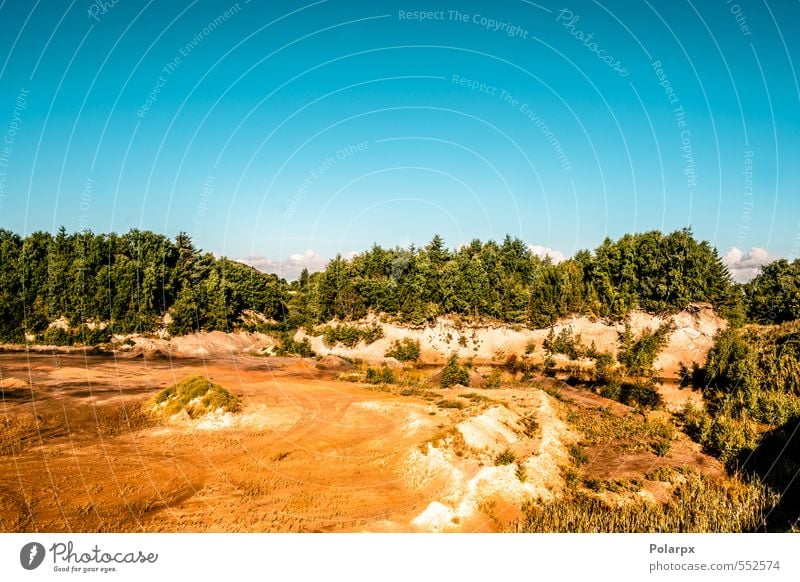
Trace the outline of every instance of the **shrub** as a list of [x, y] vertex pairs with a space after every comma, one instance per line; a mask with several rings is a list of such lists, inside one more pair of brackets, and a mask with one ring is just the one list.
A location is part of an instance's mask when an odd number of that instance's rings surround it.
[[516, 460], [515, 454], [507, 448], [497, 455], [495, 459], [495, 465], [500, 466], [513, 464]]
[[579, 467], [583, 465], [588, 462], [588, 458], [584, 451], [583, 447], [577, 444], [573, 444], [569, 446], [568, 451], [572, 460], [576, 467]]
[[311, 347], [308, 338], [304, 338], [300, 341], [296, 341], [287, 333], [282, 333], [279, 337], [279, 344], [275, 349], [276, 355], [281, 356], [313, 357], [315, 354]]
[[365, 327], [359, 327], [342, 324], [343, 325], [327, 326], [323, 329], [323, 343], [330, 348], [340, 344], [350, 348], [354, 347], [361, 341], [368, 345], [382, 338], [384, 334], [383, 329], [380, 325], [375, 324]]
[[83, 325], [78, 333], [77, 340], [86, 345], [97, 345], [111, 342], [112, 337], [111, 327], [101, 328], [98, 326], [91, 327]]
[[442, 371], [441, 376], [440, 384], [442, 388], [447, 388], [459, 384], [466, 386], [469, 386], [469, 379], [470, 375], [468, 369], [460, 364], [457, 356], [455, 353], [451, 355]]
[[436, 402], [437, 406], [444, 409], [458, 409], [460, 410], [464, 408], [464, 402], [443, 399]]
[[72, 335], [66, 330], [59, 327], [50, 327], [43, 332], [42, 339], [43, 343], [47, 345], [64, 346], [72, 345], [73, 341]]
[[241, 407], [241, 400], [236, 396], [219, 385], [211, 382], [208, 378], [201, 376], [191, 376], [161, 391], [154, 399], [156, 410], [170, 416], [185, 411], [192, 419], [220, 409], [224, 412], [237, 412]]
[[634, 336], [629, 323], [625, 324], [624, 331], [619, 334], [620, 347], [617, 356], [618, 361], [623, 365], [630, 376], [649, 377], [654, 375], [653, 363], [661, 350], [666, 344], [669, 336], [675, 329], [674, 323], [669, 322], [661, 325], [654, 331], [649, 332], [645, 331], [637, 339]]
[[490, 373], [485, 379], [484, 388], [489, 389], [496, 389], [500, 387], [502, 383], [502, 371], [498, 368], [494, 368]]
[[397, 381], [392, 370], [386, 366], [382, 366], [379, 368], [374, 368], [370, 367], [366, 369], [365, 380], [366, 382], [372, 384], [393, 384]]
[[573, 336], [573, 330], [571, 326], [567, 326], [556, 335], [552, 327], [543, 344], [544, 349], [551, 354], [563, 354], [567, 356], [571, 359], [577, 359], [583, 355], [585, 351], [584, 347], [582, 346], [580, 334]]
[[394, 340], [392, 344], [385, 354], [386, 357], [392, 357], [402, 362], [414, 362], [419, 361], [421, 353], [420, 352], [420, 341], [409, 338], [404, 338], [400, 340]]

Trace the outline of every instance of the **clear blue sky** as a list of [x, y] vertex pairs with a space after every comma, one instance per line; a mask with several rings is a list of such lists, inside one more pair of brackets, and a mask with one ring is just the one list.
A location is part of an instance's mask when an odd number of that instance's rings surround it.
[[[507, 234], [569, 254], [627, 232], [690, 226], [724, 253], [731, 247], [764, 249], [771, 257], [800, 255], [800, 93], [798, 83], [800, 3], [785, 1], [635, 1], [555, 3], [514, 0], [495, 2], [195, 1], [0, 1], [0, 226], [22, 233], [59, 228], [123, 232], [135, 226], [169, 234], [186, 231], [205, 249], [237, 258], [259, 256], [255, 263], [267, 268], [311, 249], [304, 260], [317, 261], [372, 245], [424, 244], [438, 231], [451, 247], [474, 238], [499, 238]], [[430, 11], [422, 21], [415, 11]]]

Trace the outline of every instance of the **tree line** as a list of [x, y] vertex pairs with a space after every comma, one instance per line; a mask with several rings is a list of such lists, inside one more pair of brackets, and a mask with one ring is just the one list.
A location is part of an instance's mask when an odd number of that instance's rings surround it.
[[56, 235], [37, 231], [24, 238], [7, 230], [0, 230], [0, 341], [21, 343], [27, 334], [41, 339], [52, 323], [63, 319], [68, 327], [79, 330], [75, 341], [81, 342], [81, 334], [97, 335], [98, 326], [103, 328], [105, 338], [111, 333], [149, 332], [158, 329], [169, 313], [169, 333], [179, 336], [195, 330], [227, 330], [236, 325], [244, 310], [251, 309], [270, 319], [283, 320], [286, 316], [286, 283], [275, 276], [263, 273], [240, 263], [201, 252], [186, 234], [180, 234], [173, 240], [152, 232], [133, 230], [124, 235], [84, 232], [68, 234], [62, 227]]
[[[0, 228], [0, 341], [19, 342], [28, 334], [40, 340], [54, 322], [65, 318], [71, 327], [95, 337], [99, 326], [108, 333], [151, 332], [168, 323], [168, 331], [175, 336], [199, 330], [229, 330], [240, 326], [285, 331], [332, 320], [355, 320], [371, 313], [383, 313], [416, 326], [446, 313], [541, 328], [551, 325], [559, 318], [579, 313], [621, 321], [634, 308], [654, 313], [676, 312], [693, 302], [708, 302], [733, 323], [782, 321], [800, 318], [800, 262], [776, 261], [746, 286], [734, 283], [715, 248], [695, 238], [689, 228], [666, 234], [656, 231], [626, 235], [616, 240], [607, 239], [593, 251], [582, 251], [559, 263], [535, 255], [521, 240], [507, 236], [502, 242], [475, 240], [456, 249], [448, 249], [438, 234], [423, 247], [385, 248], [377, 245], [347, 260], [337, 255], [322, 271], [311, 274], [304, 270], [297, 281], [288, 282], [227, 258], [201, 252], [184, 232], [173, 239], [147, 231], [133, 230], [125, 234], [68, 233], [62, 228], [55, 235], [38, 231], [24, 237]], [[242, 320], [247, 309], [260, 314], [262, 326]]]

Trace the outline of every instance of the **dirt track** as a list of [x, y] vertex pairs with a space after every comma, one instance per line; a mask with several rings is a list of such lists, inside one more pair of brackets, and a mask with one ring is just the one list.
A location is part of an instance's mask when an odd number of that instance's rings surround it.
[[[0, 357], [0, 531], [151, 531], [230, 532], [391, 531], [495, 531], [515, 518], [522, 498], [547, 498], [563, 486], [563, 468], [570, 462], [565, 447], [582, 436], [558, 419], [570, 410], [592, 415], [609, 406], [622, 416], [631, 410], [587, 392], [563, 387], [568, 398], [560, 403], [534, 387], [438, 390], [401, 396], [334, 379], [336, 372], [317, 369], [313, 360], [227, 356], [210, 359], [135, 359], [130, 357], [4, 353]], [[155, 422], [140, 412], [143, 403], [169, 384], [200, 373], [240, 396], [245, 404], [240, 414]], [[691, 465], [713, 474], [721, 469], [683, 436], [675, 441], [671, 455], [662, 459], [645, 450], [633, 453], [607, 443], [588, 448], [587, 476], [628, 478], [657, 465]], [[504, 449], [516, 454], [516, 464], [496, 467], [495, 459]], [[517, 478], [523, 464], [528, 478]]]
[[[0, 354], [2, 377], [30, 382], [33, 387], [6, 391], [1, 419], [20, 436], [12, 454], [0, 455], [0, 531], [310, 531], [380, 529], [410, 529], [409, 520], [426, 506], [431, 492], [407, 487], [399, 469], [410, 450], [450, 423], [450, 414], [423, 400], [389, 395], [334, 380], [313, 369], [313, 361], [227, 357], [224, 361], [172, 360], [149, 361], [100, 357]], [[227, 418], [139, 428], [132, 404], [191, 374], [203, 374], [241, 396], [246, 406], [232, 426]], [[473, 529], [486, 529], [485, 518], [470, 525]]]

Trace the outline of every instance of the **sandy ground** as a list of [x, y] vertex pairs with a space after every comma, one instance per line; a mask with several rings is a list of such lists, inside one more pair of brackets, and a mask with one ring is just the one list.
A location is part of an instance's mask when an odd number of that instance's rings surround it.
[[[133, 337], [133, 344], [103, 356], [77, 349], [0, 352], [0, 531], [496, 531], [516, 518], [522, 501], [559, 495], [570, 461], [568, 447], [584, 438], [567, 420], [574, 413], [630, 415], [630, 409], [584, 390], [570, 388], [556, 380], [541, 379], [538, 384], [489, 390], [474, 387], [416, 392], [403, 396], [335, 379], [353, 366], [333, 355], [383, 362], [391, 341], [408, 337], [420, 340], [426, 364], [441, 363], [452, 351], [473, 359], [483, 373], [512, 354], [520, 356], [533, 345], [533, 359], [542, 357], [541, 343], [549, 331], [485, 325], [467, 326], [446, 317], [431, 326], [413, 329], [383, 322], [385, 338], [353, 349], [325, 347], [319, 335], [309, 339], [322, 360], [268, 357], [275, 340], [262, 334], [212, 332], [171, 339]], [[668, 409], [678, 409], [688, 400], [699, 401], [699, 392], [679, 388], [676, 379], [679, 363], [703, 362], [717, 330], [726, 324], [706, 306], [696, 306], [671, 317], [676, 329], [656, 363], [662, 371], [660, 390]], [[588, 462], [581, 475], [599, 479], [638, 478], [655, 466], [688, 466], [718, 476], [722, 469], [684, 436], [677, 437], [666, 459], [618, 442], [587, 446]], [[154, 422], [138, 412], [147, 400], [165, 387], [195, 373], [206, 376], [243, 398], [244, 408], [239, 414], [213, 414], [200, 419], [176, 418]], [[620, 324], [574, 318], [558, 323], [556, 332], [569, 325], [586, 345], [594, 341], [598, 350], [615, 351]], [[666, 319], [635, 312], [629, 320], [636, 333], [659, 326]], [[569, 398], [555, 399], [536, 387], [552, 383]], [[651, 486], [641, 494], [656, 500], [668, 494], [668, 489]], [[513, 455], [511, 464], [495, 463], [502, 452]], [[417, 372], [435, 376], [436, 368]]]
[[[406, 397], [334, 379], [336, 372], [320, 369], [314, 359], [262, 358], [230, 355], [207, 359], [160, 359], [52, 354], [0, 353], [0, 531], [312, 532], [317, 531], [497, 531], [517, 517], [522, 500], [556, 496], [563, 486], [568, 446], [582, 437], [564, 420], [571, 407], [609, 406], [607, 399], [554, 382], [572, 394], [567, 404], [534, 387], [438, 390]], [[151, 424], [136, 412], [147, 399], [176, 380], [201, 373], [239, 395], [245, 404], [240, 414], [213, 414], [200, 419], [176, 418]], [[666, 461], [647, 453], [626, 456], [612, 446], [591, 449], [589, 471], [606, 476], [633, 474]], [[668, 463], [717, 469], [711, 460], [686, 444], [676, 443]], [[496, 466], [497, 454], [508, 450], [516, 462]], [[461, 407], [442, 408], [441, 400], [461, 402]]]

